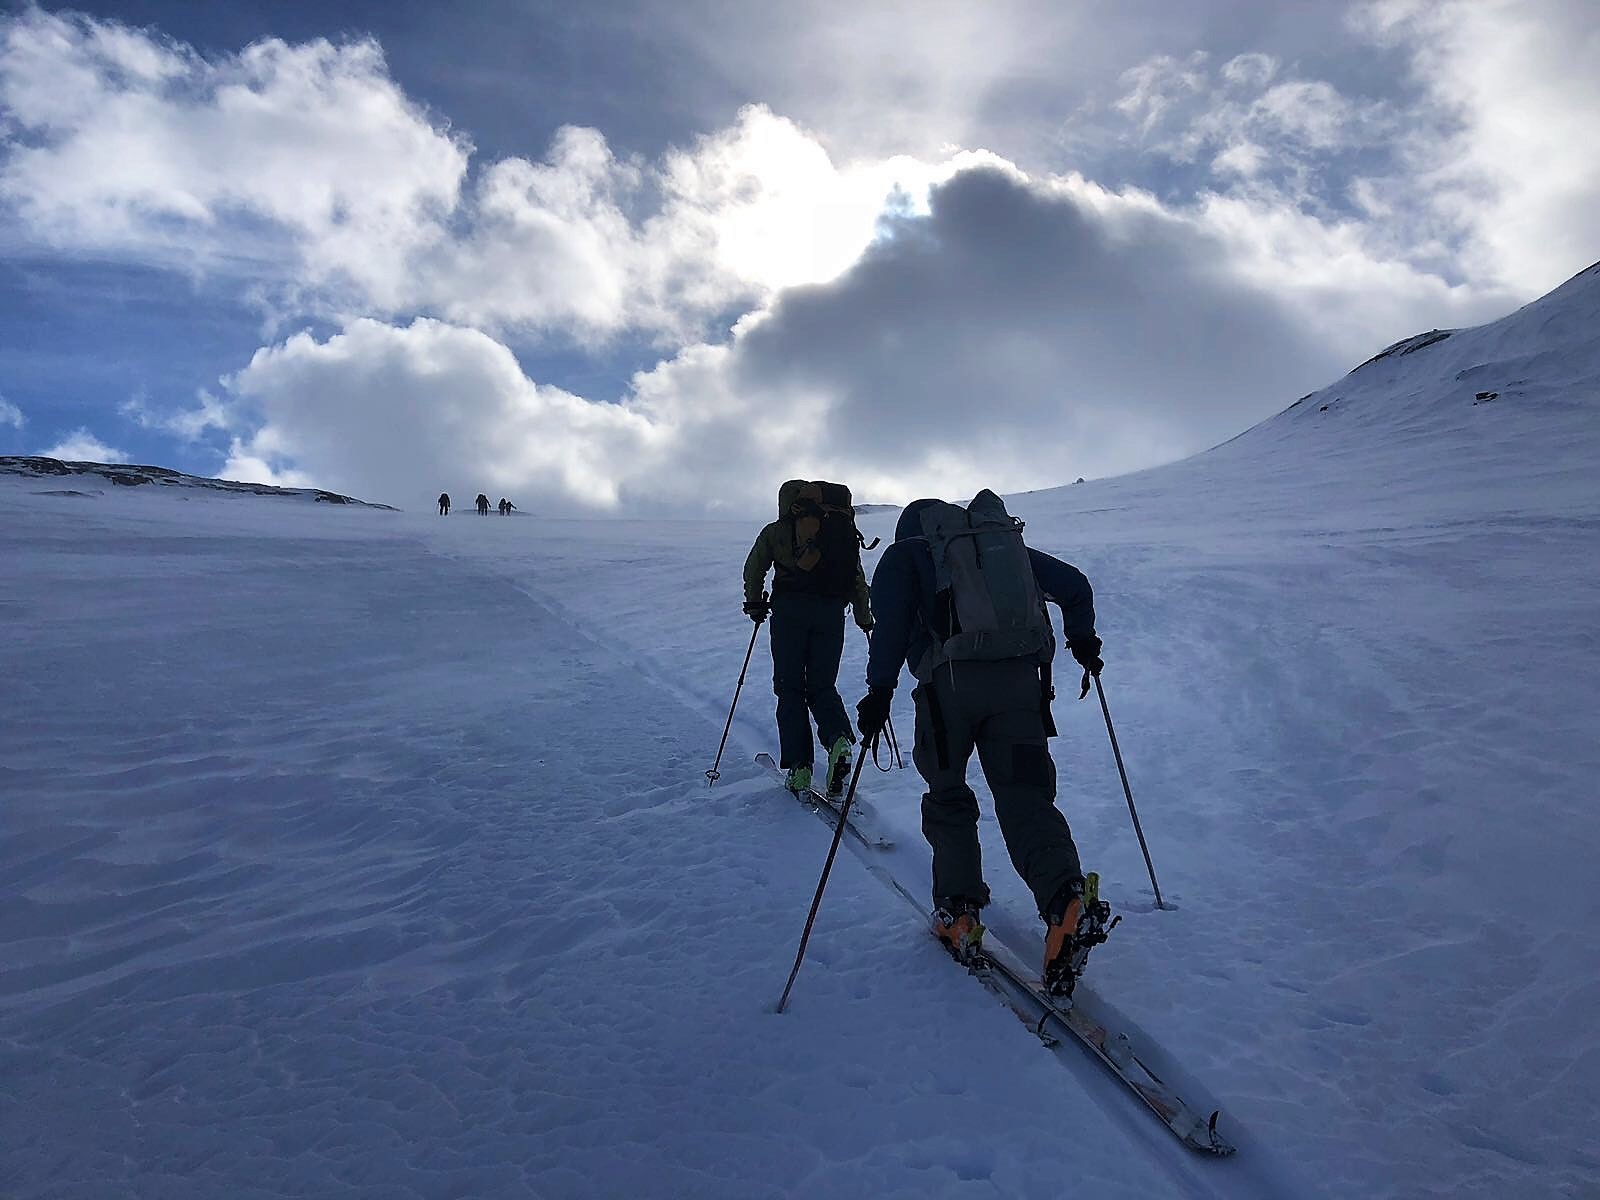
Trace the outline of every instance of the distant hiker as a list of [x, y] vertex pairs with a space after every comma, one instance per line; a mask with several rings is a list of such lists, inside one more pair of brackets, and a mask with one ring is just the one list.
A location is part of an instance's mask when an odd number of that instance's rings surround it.
[[1044, 981], [1053, 991], [1068, 992], [1105, 911], [1093, 895], [1085, 904], [1083, 871], [1067, 821], [1055, 806], [1056, 774], [1047, 739], [1056, 733], [1050, 713], [1050, 667], [1056, 643], [1045, 601], [1058, 603], [1069, 650], [1084, 670], [1098, 677], [1102, 667], [1090, 582], [1077, 568], [1025, 545], [1017, 522], [994, 493], [984, 489], [966, 509], [937, 500], [916, 500], [904, 510], [872, 579], [871, 606], [877, 625], [866, 670], [869, 690], [857, 708], [864, 745], [873, 745], [888, 718], [901, 667], [909, 663], [916, 679], [914, 761], [927, 786], [922, 803], [922, 826], [932, 850], [934, 933], [959, 957], [967, 958], [982, 936], [979, 914], [990, 898], [981, 863], [978, 802], [965, 777], [974, 748], [994, 797], [996, 816], [1011, 860], [1031, 891], [1046, 925]]
[[448, 515], [450, 507], [450, 498], [448, 493], [442, 493], [438, 499], [439, 515]]
[[488, 499], [486, 495], [480, 493], [476, 498], [476, 507], [479, 515], [487, 515], [490, 507]]
[[[844, 643], [844, 608], [850, 603], [859, 628], [872, 629], [868, 587], [861, 565], [862, 537], [856, 529], [849, 488], [838, 484], [790, 480], [779, 490], [778, 519], [763, 528], [744, 563], [745, 613], [759, 625], [769, 614], [782, 768], [787, 769], [786, 786], [799, 793], [811, 788], [814, 754], [808, 712], [827, 755], [826, 790], [837, 793], [850, 768], [853, 731], [835, 683]], [[769, 568], [775, 572], [770, 603], [764, 599], [764, 582]]]
[[498, 508], [500, 515], [509, 515], [515, 507], [508, 499], [503, 498], [499, 501]]

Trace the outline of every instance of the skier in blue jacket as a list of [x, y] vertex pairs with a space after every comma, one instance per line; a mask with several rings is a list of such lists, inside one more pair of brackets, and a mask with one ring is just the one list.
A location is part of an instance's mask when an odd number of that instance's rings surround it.
[[[941, 663], [913, 690], [916, 718], [913, 760], [927, 787], [922, 804], [922, 829], [932, 851], [934, 931], [957, 956], [966, 957], [983, 934], [978, 915], [991, 896], [982, 871], [977, 799], [965, 780], [968, 762], [975, 749], [994, 798], [996, 816], [1013, 865], [1032, 891], [1046, 927], [1045, 982], [1060, 981], [1084, 915], [1084, 876], [1067, 820], [1055, 806], [1056, 774], [1048, 744], [1050, 687], [1036, 657]], [[874, 628], [867, 669], [868, 692], [858, 706], [858, 725], [867, 744], [885, 725], [902, 667], [909, 662], [916, 671], [936, 641], [951, 634], [948, 596], [940, 598], [930, 544], [922, 535], [921, 512], [938, 501], [918, 500], [906, 508], [871, 580], [871, 606]], [[1102, 668], [1091, 586], [1079, 569], [1030, 547], [1026, 554], [1041, 596], [1058, 605], [1068, 648], [1081, 667], [1097, 676]]]

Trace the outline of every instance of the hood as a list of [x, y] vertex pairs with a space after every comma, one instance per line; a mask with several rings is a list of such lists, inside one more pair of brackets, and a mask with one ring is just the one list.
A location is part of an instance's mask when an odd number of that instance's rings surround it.
[[804, 480], [789, 480], [781, 485], [778, 495], [778, 516], [780, 520], [789, 516], [791, 508], [798, 498], [801, 489], [807, 485], [808, 481]]
[[926, 498], [913, 501], [906, 506], [897, 521], [894, 540], [897, 542], [911, 538], [922, 536], [923, 531], [920, 516], [923, 509], [941, 502], [935, 499]]

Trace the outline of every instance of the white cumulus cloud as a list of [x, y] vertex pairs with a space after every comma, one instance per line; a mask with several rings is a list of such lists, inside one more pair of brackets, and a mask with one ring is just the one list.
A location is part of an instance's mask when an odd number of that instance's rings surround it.
[[123, 451], [105, 444], [85, 427], [80, 427], [67, 434], [56, 444], [38, 453], [43, 456], [69, 462], [123, 463], [129, 461], [129, 456]]
[[34, 238], [62, 248], [162, 260], [177, 266], [222, 269], [242, 257], [261, 273], [289, 252], [294, 280], [305, 284], [350, 286], [378, 302], [399, 298], [406, 254], [439, 235], [438, 222], [454, 209], [470, 148], [438, 126], [389, 79], [380, 48], [370, 40], [335, 45], [321, 39], [296, 46], [268, 38], [236, 54], [210, 60], [185, 46], [119, 24], [32, 9], [0, 25], [0, 108], [8, 134], [0, 172], [0, 194]]

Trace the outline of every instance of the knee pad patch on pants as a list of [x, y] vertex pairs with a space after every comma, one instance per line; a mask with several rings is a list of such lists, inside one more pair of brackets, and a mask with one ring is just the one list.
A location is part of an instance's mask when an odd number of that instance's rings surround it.
[[1049, 787], [1054, 781], [1054, 765], [1047, 745], [1019, 744], [1013, 747], [1012, 764], [1013, 781], [1018, 784]]

